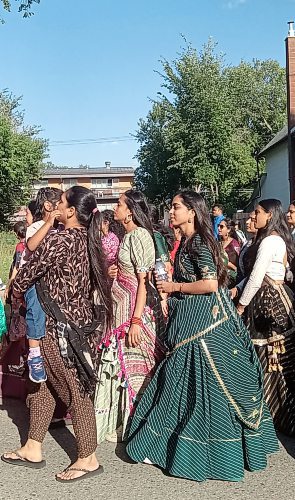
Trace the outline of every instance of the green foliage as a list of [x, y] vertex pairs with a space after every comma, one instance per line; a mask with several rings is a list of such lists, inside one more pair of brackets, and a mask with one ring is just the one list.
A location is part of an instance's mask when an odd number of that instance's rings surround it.
[[19, 99], [14, 99], [5, 91], [0, 94], [0, 227], [7, 227], [9, 223], [9, 219], [18, 208], [27, 201], [34, 181], [40, 177], [42, 170], [42, 162], [44, 158], [47, 145], [46, 142], [38, 137], [39, 129], [36, 127], [25, 127], [23, 123], [23, 115], [19, 110]]
[[[18, 4], [18, 12], [20, 12], [24, 18], [27, 18], [33, 15], [32, 7], [34, 3], [40, 4], [40, 0], [15, 0]], [[2, 2], [2, 8], [7, 12], [11, 12], [12, 1], [10, 0], [0, 0], [0, 6]], [[2, 18], [1, 20], [2, 24], [4, 21]]]
[[[18, 4], [18, 12], [22, 13], [24, 17], [28, 17], [32, 15], [33, 15], [33, 13], [31, 9], [34, 3], [40, 4], [40, 0], [15, 0]], [[8, 11], [9, 13], [11, 10], [11, 6], [12, 2], [9, 0], [1, 0], [4, 10]]]
[[13, 257], [17, 240], [13, 232], [0, 232], [0, 253], [1, 257], [0, 262], [0, 277], [4, 283], [7, 283], [8, 279], [9, 272]]
[[286, 119], [286, 95], [283, 70], [276, 61], [254, 61], [250, 63], [241, 62], [237, 67], [225, 66], [224, 58], [216, 53], [216, 45], [210, 40], [199, 54], [190, 46], [184, 49], [177, 59], [171, 63], [166, 60], [162, 61], [163, 68], [162, 83], [163, 93], [158, 93], [159, 99], [152, 103], [152, 108], [145, 119], [140, 120], [137, 135], [139, 146], [137, 157], [140, 165], [136, 172], [135, 183], [153, 201], [159, 202], [172, 195], [178, 188], [191, 187], [204, 193], [209, 202], [221, 201], [227, 205], [229, 211], [243, 206], [246, 202], [256, 177], [256, 164], [253, 154], [254, 150], [265, 145], [284, 124]]

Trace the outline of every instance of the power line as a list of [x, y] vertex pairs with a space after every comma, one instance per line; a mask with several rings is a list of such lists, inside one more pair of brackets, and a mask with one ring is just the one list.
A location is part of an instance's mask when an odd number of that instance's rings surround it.
[[122, 142], [133, 141], [137, 140], [133, 137], [129, 136], [115, 136], [111, 137], [103, 137], [95, 139], [77, 139], [61, 140], [51, 141], [48, 145], [54, 147], [59, 146], [82, 145], [93, 144], [109, 143], [116, 142]]

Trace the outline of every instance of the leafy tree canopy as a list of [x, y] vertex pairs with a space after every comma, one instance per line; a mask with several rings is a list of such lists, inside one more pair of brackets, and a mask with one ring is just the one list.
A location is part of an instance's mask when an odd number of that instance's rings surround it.
[[137, 157], [139, 164], [135, 178], [136, 185], [143, 190], [152, 201], [159, 202], [172, 195], [180, 187], [192, 187], [204, 193], [210, 203], [218, 200], [226, 205], [230, 211], [245, 205], [256, 179], [256, 162], [253, 154], [255, 150], [262, 148], [286, 122], [286, 103], [285, 72], [275, 60], [242, 62], [236, 67], [225, 64], [224, 57], [216, 53], [216, 45], [210, 40], [199, 54], [189, 44], [172, 63], [162, 59], [162, 92], [158, 92], [158, 99], [152, 102], [152, 107], [146, 118], [140, 120], [136, 136], [139, 143]]
[[25, 126], [23, 112], [19, 110], [20, 103], [20, 99], [12, 96], [6, 91], [0, 92], [0, 227], [6, 227], [9, 223], [9, 219], [18, 208], [28, 200], [33, 183], [37, 179], [41, 176], [47, 144], [45, 140], [39, 138], [39, 128], [32, 126]]
[[[17, 2], [18, 6], [18, 12], [20, 12], [23, 16], [25, 18], [29, 17], [33, 14], [32, 7], [34, 3], [40, 3], [40, 0], [14, 0]], [[0, 7], [2, 3], [2, 6], [3, 10], [7, 12], [11, 12], [13, 2], [10, 0], [1, 0]], [[2, 21], [3, 23], [3, 18]]]

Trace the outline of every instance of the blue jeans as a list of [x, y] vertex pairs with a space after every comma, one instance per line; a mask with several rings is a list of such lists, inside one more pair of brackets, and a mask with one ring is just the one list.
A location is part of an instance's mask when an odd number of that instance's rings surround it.
[[45, 335], [45, 325], [46, 317], [38, 299], [36, 289], [34, 285], [25, 292], [26, 310], [27, 336], [28, 339], [38, 340], [42, 339]]

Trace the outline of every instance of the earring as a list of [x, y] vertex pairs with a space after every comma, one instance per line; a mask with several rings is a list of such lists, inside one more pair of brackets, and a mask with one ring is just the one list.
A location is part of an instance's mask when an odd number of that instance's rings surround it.
[[188, 223], [191, 223], [192, 221], [190, 217], [188, 220]]
[[125, 217], [124, 222], [126, 224], [127, 224], [131, 221], [132, 217], [132, 216], [130, 213], [129, 215]]

